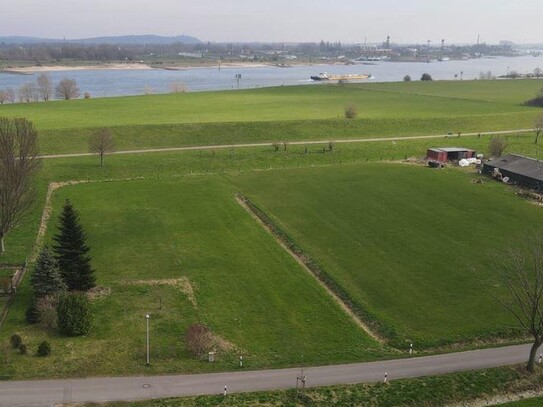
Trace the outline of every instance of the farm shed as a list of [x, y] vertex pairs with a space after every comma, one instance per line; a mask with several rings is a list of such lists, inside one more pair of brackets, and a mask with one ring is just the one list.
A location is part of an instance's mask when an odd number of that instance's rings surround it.
[[474, 150], [464, 148], [448, 147], [442, 148], [429, 148], [427, 151], [427, 159], [432, 160], [443, 162], [448, 161], [458, 161], [462, 159], [470, 158], [475, 157], [476, 154]]
[[486, 174], [500, 173], [502, 177], [509, 177], [509, 182], [528, 187], [536, 190], [543, 191], [543, 161], [538, 160], [514, 154], [510, 154], [484, 163], [482, 172]]

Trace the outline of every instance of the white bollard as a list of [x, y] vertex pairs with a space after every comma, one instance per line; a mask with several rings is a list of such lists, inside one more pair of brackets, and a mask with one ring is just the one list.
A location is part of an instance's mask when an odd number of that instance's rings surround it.
[[243, 356], [240, 356], [239, 359], [239, 366], [242, 367], [243, 367]]
[[227, 385], [225, 385], [224, 388], [223, 396], [226, 397], [227, 393]]
[[541, 364], [543, 360], [543, 354], [540, 354], [539, 358], [538, 363]]
[[413, 343], [410, 344], [409, 354], [412, 355], [413, 353]]
[[388, 373], [386, 372], [384, 376], [384, 383], [387, 383], [388, 379]]

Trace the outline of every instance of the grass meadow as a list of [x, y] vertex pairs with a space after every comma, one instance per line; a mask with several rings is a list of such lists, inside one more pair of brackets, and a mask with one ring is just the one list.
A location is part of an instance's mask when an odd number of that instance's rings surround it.
[[[417, 349], [467, 342], [469, 348], [478, 340], [510, 332], [514, 325], [479, 285], [480, 280], [490, 276], [494, 255], [520, 239], [523, 229], [541, 226], [540, 209], [516, 197], [512, 189], [490, 181], [474, 185], [475, 173], [457, 169], [435, 170], [397, 163], [407, 157], [423, 158], [427, 147], [464, 146], [486, 154], [490, 136], [336, 144], [327, 152], [329, 139], [493, 130], [528, 127], [541, 110], [519, 106], [540, 87], [540, 81], [426, 83], [278, 88], [245, 91], [83, 100], [37, 104], [0, 106], [0, 115], [26, 116], [35, 121], [41, 133], [43, 153], [86, 152], [88, 135], [97, 127], [112, 125], [118, 150], [261, 141], [322, 140], [323, 145], [287, 145], [285, 150], [261, 147], [107, 156], [102, 168], [97, 157], [45, 159], [37, 183], [38, 200], [24, 221], [7, 236], [3, 263], [24, 263], [33, 248], [49, 182], [76, 180], [91, 182], [58, 189], [53, 196], [53, 213], [45, 241], [50, 241], [62, 202], [68, 197], [80, 211], [104, 295], [94, 301], [96, 312], [95, 330], [86, 338], [64, 338], [47, 329], [27, 325], [23, 316], [32, 294], [26, 277], [0, 334], [3, 343], [15, 332], [22, 334], [31, 354], [25, 357], [8, 351], [0, 368], [0, 377], [17, 378], [216, 371], [236, 369], [238, 356], [243, 353], [247, 369], [370, 360], [398, 356], [397, 352], [372, 341], [233, 199], [235, 192], [243, 192], [255, 202], [338, 282], [360, 306], [393, 332], [392, 343], [400, 347], [413, 340]], [[186, 353], [183, 343], [184, 329], [194, 322], [205, 322], [230, 348], [212, 365]], [[543, 158], [543, 153], [530, 134], [507, 135], [508, 151]], [[144, 368], [145, 312], [152, 313], [152, 366]], [[39, 342], [46, 337], [51, 341], [54, 355], [43, 360], [32, 355]], [[345, 105], [353, 100], [359, 105], [359, 118], [352, 121], [341, 119]], [[194, 302], [182, 289], [194, 289]]]
[[528, 230], [542, 230], [541, 209], [525, 202], [497, 183], [472, 183], [478, 176], [453, 169], [436, 171], [411, 165], [368, 164], [339, 168], [302, 169], [232, 177], [233, 181], [252, 201], [256, 203], [336, 281], [349, 293], [351, 298], [384, 325], [394, 343], [407, 345], [412, 342], [423, 348], [506, 333], [515, 323], [508, 313], [498, 307], [490, 292], [490, 283], [483, 284], [494, 275], [495, 263], [506, 249], [524, 242]]
[[[523, 80], [519, 81], [481, 81], [418, 83], [305, 86], [284, 87], [234, 91], [139, 96], [7, 105], [0, 106], [0, 116], [24, 116], [32, 120], [41, 131], [41, 150], [43, 154], [86, 152], [88, 148], [88, 136], [101, 127], [111, 127], [118, 150], [151, 148], [239, 143], [315, 140], [327, 141], [331, 139], [437, 134], [530, 128], [540, 109], [520, 106], [522, 102], [532, 97], [543, 85], [541, 80]], [[357, 105], [358, 117], [354, 120], [344, 120], [344, 107], [349, 104]]]
[[[317, 364], [383, 357], [387, 352], [360, 330], [323, 290], [235, 201], [233, 187], [219, 176], [178, 179], [85, 184], [62, 188], [55, 194], [53, 216], [57, 216], [65, 199], [70, 199], [79, 210], [88, 235], [99, 285], [105, 294], [94, 300], [96, 318], [92, 334], [84, 338], [64, 338], [41, 326], [28, 326], [24, 321], [24, 308], [28, 301], [18, 300], [3, 331], [18, 331], [32, 350], [46, 336], [52, 341], [53, 357], [44, 360], [14, 355], [8, 373], [14, 377], [41, 377], [172, 372], [179, 371], [197, 372], [213, 369], [225, 370], [236, 366], [238, 356], [243, 354], [246, 368], [274, 367], [303, 362]], [[188, 354], [184, 346], [184, 334], [189, 325], [197, 322], [206, 324], [226, 345], [218, 350], [217, 363], [213, 366]], [[152, 340], [152, 367], [145, 368], [145, 313], [151, 314]], [[21, 300], [29, 295], [29, 287], [26, 283], [20, 292]], [[55, 230], [53, 221], [46, 240], [50, 239]]]

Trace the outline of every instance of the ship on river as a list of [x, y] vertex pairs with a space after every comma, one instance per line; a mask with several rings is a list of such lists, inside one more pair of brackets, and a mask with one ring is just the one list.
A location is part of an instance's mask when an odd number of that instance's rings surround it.
[[371, 74], [354, 74], [336, 75], [324, 73], [320, 73], [317, 75], [310, 76], [310, 79], [316, 81], [344, 81], [361, 80], [365, 80], [371, 78]]

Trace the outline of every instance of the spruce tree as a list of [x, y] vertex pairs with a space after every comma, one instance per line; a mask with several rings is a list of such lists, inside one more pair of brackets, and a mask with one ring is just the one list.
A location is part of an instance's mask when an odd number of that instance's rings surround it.
[[58, 263], [52, 252], [48, 247], [44, 247], [44, 248], [39, 255], [30, 280], [32, 286], [36, 297], [41, 298], [46, 296], [59, 294], [61, 292], [66, 290], [66, 285], [60, 273]]
[[86, 291], [96, 286], [94, 272], [90, 264], [91, 258], [88, 254], [90, 249], [86, 244], [86, 236], [79, 219], [79, 214], [67, 199], [60, 218], [59, 230], [57, 235], [53, 238], [56, 243], [53, 248], [59, 265], [60, 272], [67, 286], [68, 290], [73, 291]]

